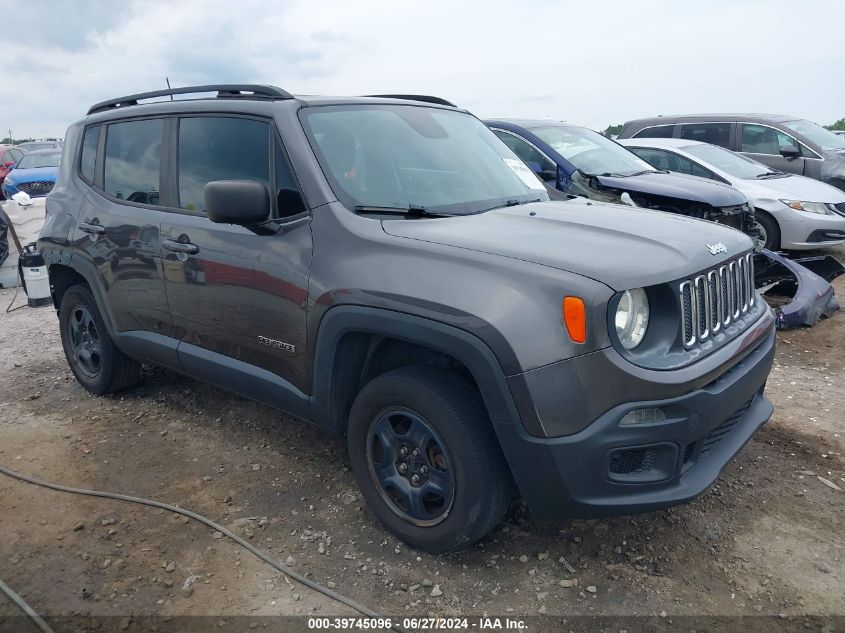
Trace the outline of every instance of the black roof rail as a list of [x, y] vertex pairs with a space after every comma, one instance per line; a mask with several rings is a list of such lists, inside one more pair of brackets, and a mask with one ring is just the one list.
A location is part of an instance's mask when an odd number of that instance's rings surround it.
[[293, 95], [278, 87], [269, 85], [245, 84], [212, 84], [210, 85], [191, 86], [165, 89], [125, 96], [100, 102], [90, 107], [87, 114], [92, 114], [115, 108], [138, 105], [138, 100], [186, 94], [217, 92], [217, 98], [238, 98], [276, 100], [294, 99]]
[[449, 101], [439, 97], [427, 95], [399, 94], [379, 94], [377, 95], [363, 95], [369, 97], [373, 97], [399, 99], [412, 100], [453, 107], [458, 107], [457, 105]]

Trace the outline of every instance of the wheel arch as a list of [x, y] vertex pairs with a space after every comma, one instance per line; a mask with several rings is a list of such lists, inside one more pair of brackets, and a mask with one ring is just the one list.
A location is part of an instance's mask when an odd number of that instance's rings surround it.
[[54, 306], [57, 311], [60, 307], [61, 300], [68, 288], [79, 283], [84, 283], [94, 296], [96, 302], [110, 335], [115, 339], [117, 334], [112, 313], [101, 286], [95, 282], [99, 278], [91, 265], [89, 271], [86, 266], [79, 266], [80, 260], [73, 258], [60, 262], [48, 263], [48, 274]]
[[477, 387], [493, 426], [519, 424], [519, 416], [500, 364], [491, 349], [478, 337], [456, 327], [428, 319], [384, 309], [355, 306], [339, 306], [329, 310], [321, 319], [315, 345], [311, 419], [319, 425], [343, 434], [350, 406], [361, 387], [374, 377], [396, 367], [417, 362], [438, 365], [466, 373]]

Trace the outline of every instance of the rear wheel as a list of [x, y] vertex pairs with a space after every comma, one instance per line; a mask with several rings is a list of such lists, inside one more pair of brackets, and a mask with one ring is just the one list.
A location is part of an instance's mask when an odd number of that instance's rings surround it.
[[91, 291], [87, 286], [80, 284], [67, 289], [62, 298], [59, 313], [60, 330], [63, 348], [70, 367], [78, 382], [89, 392], [99, 395], [121, 390], [136, 383], [140, 372], [140, 364], [124, 354], [116, 347], [109, 334]]
[[372, 511], [386, 527], [412, 546], [432, 552], [452, 551], [465, 547], [486, 535], [501, 519], [511, 499], [513, 487], [511, 477], [477, 391], [459, 375], [425, 366], [409, 366], [385, 373], [366, 385], [355, 399], [349, 418], [348, 443], [351, 464], [358, 483]]
[[766, 249], [774, 251], [781, 248], [781, 239], [779, 227], [776, 220], [768, 214], [763, 212], [757, 211], [755, 214], [755, 219], [759, 227], [757, 227], [761, 234], [761, 239]]

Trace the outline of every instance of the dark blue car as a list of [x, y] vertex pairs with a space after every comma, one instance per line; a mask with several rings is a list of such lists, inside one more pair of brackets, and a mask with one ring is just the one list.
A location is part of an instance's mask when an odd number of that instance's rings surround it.
[[484, 121], [498, 137], [552, 189], [601, 201], [626, 203], [635, 206], [666, 211], [723, 223], [756, 236], [754, 213], [744, 195], [732, 187], [701, 178], [658, 170], [618, 143], [588, 128], [550, 120], [521, 120], [499, 119]]

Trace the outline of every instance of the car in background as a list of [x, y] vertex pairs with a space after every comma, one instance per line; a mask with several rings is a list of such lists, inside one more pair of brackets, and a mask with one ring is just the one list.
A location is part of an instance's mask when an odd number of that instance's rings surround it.
[[584, 127], [551, 120], [519, 120], [498, 119], [484, 121], [502, 141], [552, 189], [600, 201], [622, 203], [633, 206], [665, 211], [718, 222], [757, 237], [753, 212], [744, 195], [729, 186], [700, 178], [658, 170], [626, 148], [599, 133]]
[[769, 250], [805, 250], [839, 244], [845, 241], [845, 192], [822, 182], [801, 176], [775, 170], [763, 164], [715, 145], [685, 139], [635, 138], [620, 142], [656, 168], [710, 179], [733, 186], [745, 195], [755, 210], [755, 217], [762, 229], [761, 238]]
[[2, 185], [7, 175], [16, 165], [24, 154], [24, 152], [17, 147], [8, 145], [0, 145], [0, 199], [2, 199]]
[[35, 151], [24, 154], [13, 170], [7, 174], [2, 186], [4, 196], [8, 199], [20, 191], [27, 193], [31, 197], [46, 196], [52, 189], [55, 183], [61, 156], [61, 150], [52, 149]]
[[44, 150], [57, 150], [61, 151], [62, 147], [62, 143], [60, 141], [47, 140], [43, 141], [30, 141], [18, 144], [16, 147], [26, 152], [30, 152]]
[[713, 144], [741, 153], [776, 170], [805, 176], [828, 183], [845, 191], [845, 137], [814, 123], [794, 116], [757, 114], [706, 114], [701, 115], [663, 116], [633, 120], [625, 123], [618, 139], [637, 138], [679, 138]]

